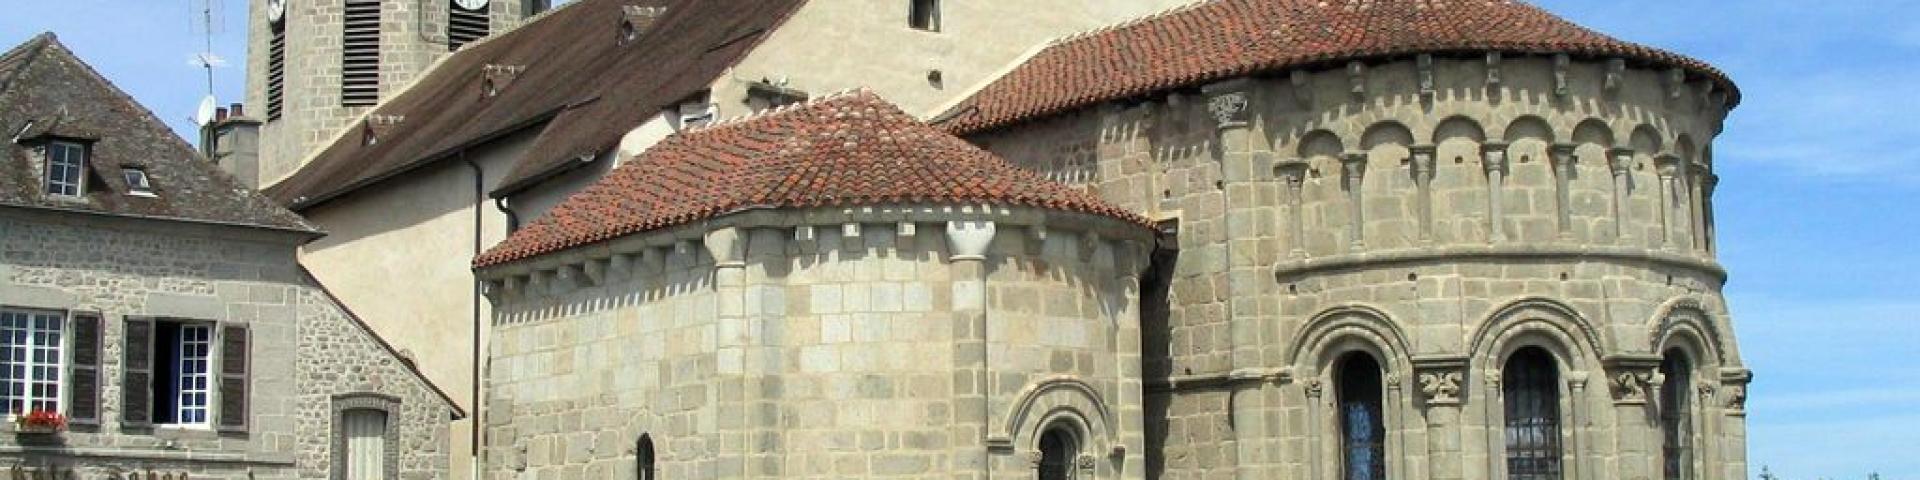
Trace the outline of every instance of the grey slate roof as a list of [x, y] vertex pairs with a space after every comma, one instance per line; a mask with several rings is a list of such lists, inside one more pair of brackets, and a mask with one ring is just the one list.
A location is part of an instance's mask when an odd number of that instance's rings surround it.
[[[0, 55], [0, 206], [40, 208], [310, 232], [318, 232], [314, 226], [233, 179], [175, 134], [161, 120], [63, 46], [52, 33], [44, 33]], [[58, 198], [45, 194], [44, 168], [36, 157], [44, 141], [57, 138], [90, 143], [87, 188], [82, 198]], [[130, 196], [122, 171], [126, 166], [145, 170], [154, 189], [154, 196]]]

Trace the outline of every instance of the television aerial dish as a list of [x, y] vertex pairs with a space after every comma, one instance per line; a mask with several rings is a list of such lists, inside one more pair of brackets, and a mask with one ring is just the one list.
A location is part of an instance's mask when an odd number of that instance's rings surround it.
[[210, 124], [213, 120], [215, 115], [217, 102], [213, 95], [207, 95], [202, 100], [197, 108], [193, 118], [194, 122], [198, 125], [204, 127]]

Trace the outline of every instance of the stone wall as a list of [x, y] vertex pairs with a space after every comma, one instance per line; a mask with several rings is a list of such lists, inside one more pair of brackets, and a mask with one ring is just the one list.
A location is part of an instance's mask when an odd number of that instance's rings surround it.
[[[33, 309], [91, 311], [103, 313], [102, 417], [99, 426], [77, 426], [53, 438], [0, 437], [0, 466], [72, 468], [85, 475], [138, 471], [190, 472], [194, 478], [326, 478], [332, 425], [325, 423], [327, 398], [337, 394], [376, 393], [400, 399], [406, 412], [396, 423], [403, 439], [403, 479], [443, 478], [445, 468], [444, 423], [452, 411], [443, 398], [306, 281], [293, 257], [293, 247], [309, 234], [7, 208], [0, 213], [0, 305]], [[163, 427], [124, 428], [120, 423], [123, 319], [134, 315], [188, 318], [250, 327], [251, 360], [248, 429], [243, 434]]]
[[1719, 131], [1727, 97], [1707, 84], [1615, 63], [1534, 56], [1410, 59], [1232, 80], [1136, 102], [1101, 105], [981, 135], [972, 140], [1015, 162], [1057, 178], [1077, 179], [1105, 199], [1178, 224], [1179, 252], [1168, 274], [1168, 306], [1146, 362], [1153, 399], [1150, 450], [1169, 479], [1225, 475], [1316, 478], [1339, 473], [1330, 389], [1332, 356], [1364, 350], [1386, 369], [1390, 471], [1416, 478], [1482, 478], [1503, 476], [1498, 377], [1510, 345], [1535, 345], [1557, 352], [1562, 378], [1568, 472], [1621, 472], [1627, 478], [1657, 473], [1661, 454], [1655, 402], [1627, 394], [1659, 383], [1650, 366], [1676, 348], [1692, 357], [1705, 409], [1695, 409], [1696, 472], [1703, 477], [1744, 476], [1743, 405], [1746, 380], [1720, 291], [1726, 274], [1713, 260], [1711, 140]]
[[1089, 237], [1071, 230], [1030, 229], [1007, 223], [985, 233], [993, 248], [975, 255], [955, 255], [945, 223], [928, 219], [792, 225], [800, 217], [761, 213], [779, 222], [731, 221], [716, 230], [653, 233], [481, 272], [495, 290], [496, 313], [488, 405], [490, 478], [632, 476], [637, 438], [654, 441], [660, 473], [666, 478], [913, 478], [990, 469], [1007, 475], [1031, 474], [1037, 431], [1071, 412], [1083, 441], [1084, 466], [1102, 478], [1141, 478], [1144, 468], [1139, 419], [1138, 331], [1128, 269], [1139, 265], [1125, 245], [1142, 243], [1144, 231], [1135, 226], [1130, 237]]

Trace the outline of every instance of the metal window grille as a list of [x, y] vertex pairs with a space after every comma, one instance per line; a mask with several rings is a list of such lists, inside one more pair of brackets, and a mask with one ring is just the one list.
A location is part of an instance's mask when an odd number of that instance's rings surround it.
[[1515, 480], [1557, 480], [1561, 478], [1561, 463], [1559, 401], [1557, 373], [1552, 356], [1534, 347], [1516, 353], [1507, 363], [1502, 380], [1505, 420], [1505, 435], [1508, 478]]
[[1365, 354], [1355, 354], [1340, 363], [1337, 393], [1343, 443], [1344, 479], [1349, 480], [1386, 480], [1385, 435], [1380, 365], [1373, 359]]
[[18, 415], [37, 410], [59, 412], [61, 407], [61, 391], [63, 360], [62, 349], [63, 317], [59, 314], [42, 312], [0, 311], [0, 404], [4, 404], [5, 413]]
[[381, 3], [377, 0], [349, 0], [345, 3], [344, 16], [342, 62], [342, 103], [347, 106], [368, 106], [376, 104], [379, 98], [380, 70], [380, 39]]
[[1691, 468], [1693, 453], [1691, 414], [1691, 400], [1688, 390], [1692, 383], [1690, 365], [1684, 355], [1676, 351], [1668, 354], [1661, 366], [1662, 373], [1666, 380], [1661, 389], [1661, 418], [1663, 434], [1663, 450], [1664, 478], [1670, 480], [1689, 480], [1693, 478]]

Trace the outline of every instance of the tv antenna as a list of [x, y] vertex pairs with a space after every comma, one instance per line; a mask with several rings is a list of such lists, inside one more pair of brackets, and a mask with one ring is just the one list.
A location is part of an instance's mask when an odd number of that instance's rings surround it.
[[191, 32], [202, 36], [203, 43], [201, 51], [192, 55], [189, 64], [201, 68], [205, 71], [207, 92], [194, 114], [194, 120], [198, 125], [205, 126], [213, 120], [217, 103], [215, 96], [215, 80], [214, 69], [228, 65], [226, 60], [215, 54], [213, 47], [213, 37], [223, 31], [224, 0], [189, 0]]

